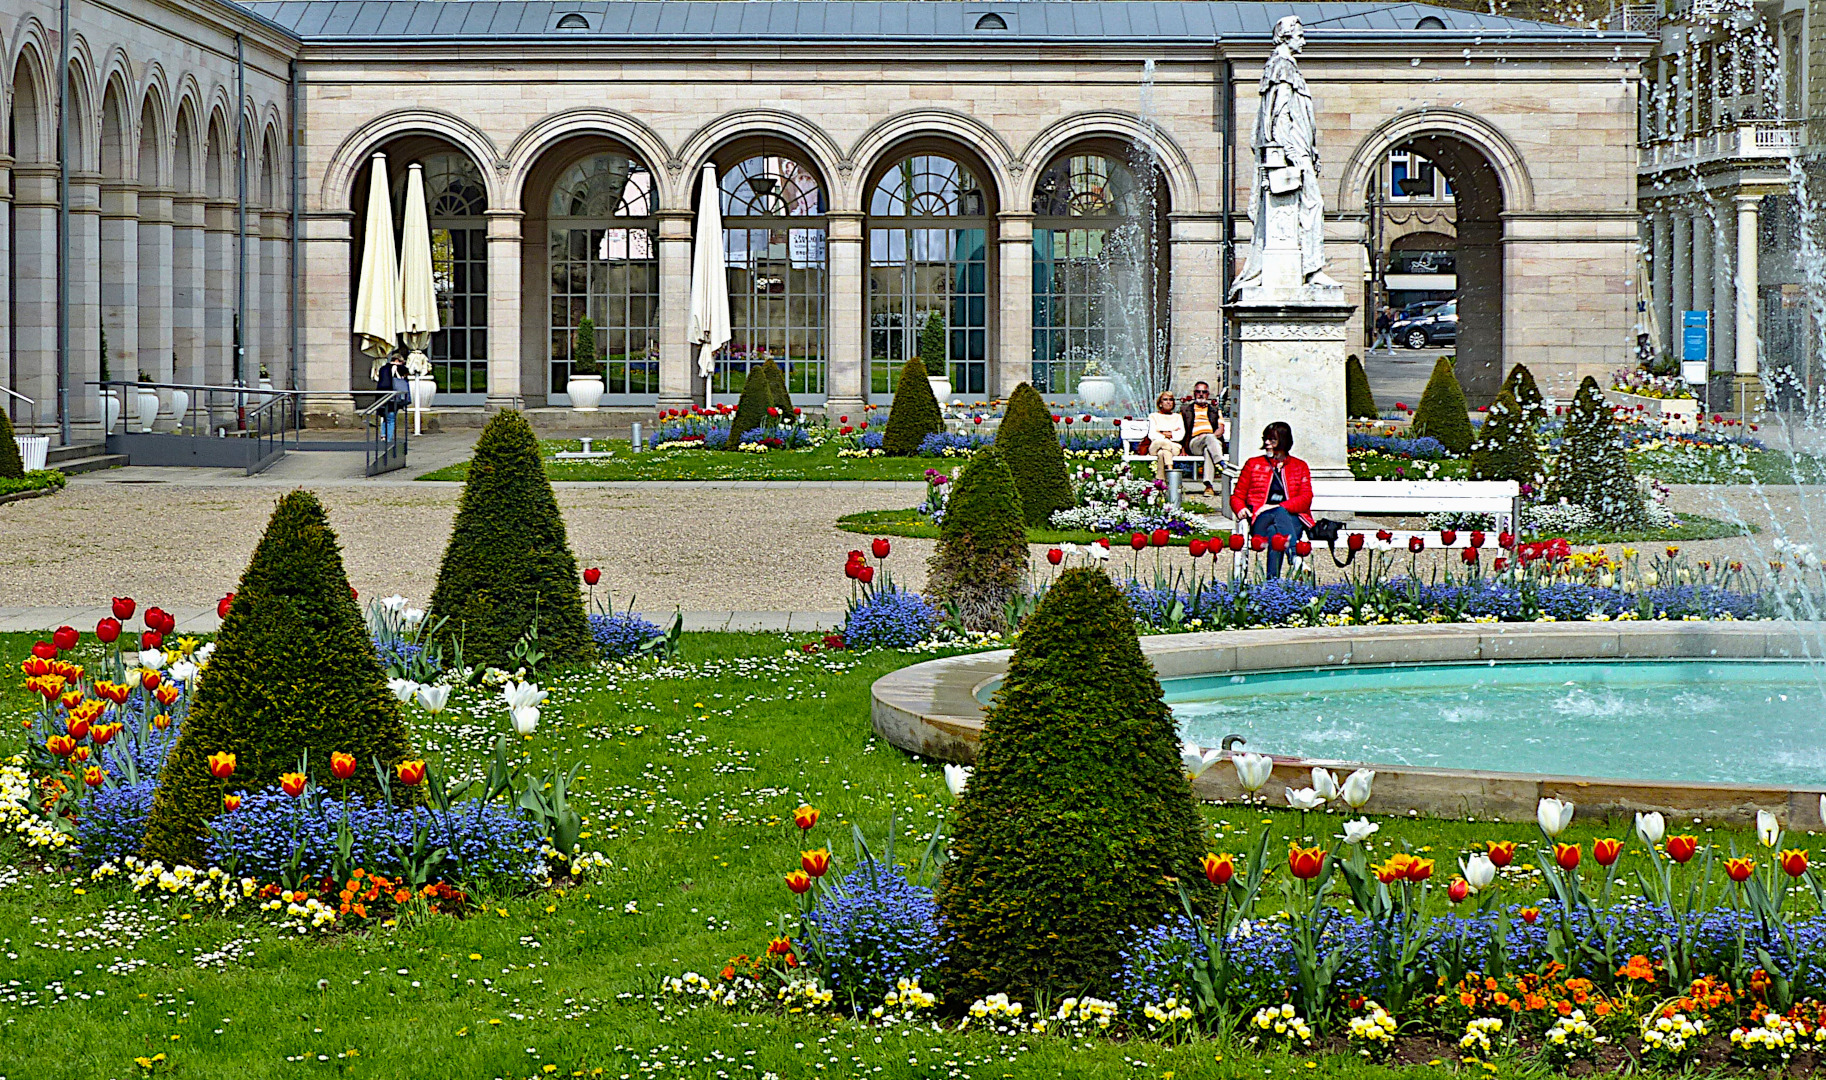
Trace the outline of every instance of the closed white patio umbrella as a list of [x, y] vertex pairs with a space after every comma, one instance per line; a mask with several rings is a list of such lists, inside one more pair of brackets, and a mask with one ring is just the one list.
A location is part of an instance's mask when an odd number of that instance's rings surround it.
[[434, 390], [434, 383], [429, 381], [430, 365], [424, 351], [428, 347], [431, 335], [441, 329], [434, 278], [430, 235], [421, 163], [414, 162], [409, 167], [406, 189], [399, 270], [401, 301], [401, 334], [410, 349], [407, 366], [412, 378], [411, 402], [414, 415], [414, 434], [419, 434], [423, 412]]
[[710, 399], [710, 380], [714, 372], [715, 352], [731, 340], [729, 299], [720, 208], [720, 192], [715, 166], [706, 164], [703, 171], [694, 245], [687, 340], [699, 346], [697, 366], [699, 374], [706, 380], [706, 406]]
[[363, 255], [354, 306], [353, 331], [360, 339], [360, 346], [365, 353], [378, 359], [390, 355], [398, 343], [401, 321], [401, 303], [385, 154], [375, 153], [371, 160], [371, 182], [363, 244]]

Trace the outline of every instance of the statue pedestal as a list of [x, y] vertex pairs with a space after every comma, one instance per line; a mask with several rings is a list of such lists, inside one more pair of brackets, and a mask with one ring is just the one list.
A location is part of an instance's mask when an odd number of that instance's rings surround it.
[[1268, 423], [1284, 420], [1294, 432], [1294, 455], [1306, 461], [1314, 478], [1349, 479], [1345, 379], [1346, 323], [1356, 306], [1346, 300], [1344, 287], [1334, 284], [1288, 285], [1271, 258], [1265, 280], [1275, 284], [1242, 286], [1228, 305], [1238, 370], [1235, 433], [1231, 441], [1233, 462], [1236, 466], [1260, 453], [1260, 433]]

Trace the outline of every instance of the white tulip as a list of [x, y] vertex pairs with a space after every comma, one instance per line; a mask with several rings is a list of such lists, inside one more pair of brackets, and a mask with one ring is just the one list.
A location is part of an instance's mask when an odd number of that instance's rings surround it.
[[1820, 813], [1822, 822], [1826, 822], [1826, 794], [1823, 794], [1820, 798]]
[[194, 663], [184, 660], [179, 660], [171, 665], [169, 673], [172, 679], [188, 685], [197, 673], [197, 667]]
[[1665, 832], [1665, 822], [1662, 814], [1658, 812], [1651, 812], [1646, 814], [1640, 813], [1635, 814], [1635, 830], [1639, 838], [1652, 847], [1661, 841]]
[[1322, 799], [1328, 801], [1337, 797], [1339, 791], [1337, 778], [1331, 771], [1316, 767], [1312, 771], [1312, 788]]
[[1294, 789], [1290, 787], [1285, 790], [1286, 800], [1292, 808], [1303, 811], [1309, 811], [1318, 809], [1324, 805], [1326, 800], [1321, 797], [1311, 788]]
[[416, 691], [419, 704], [429, 712], [436, 715], [442, 712], [446, 706], [450, 693], [450, 686], [445, 683], [435, 685], [420, 685]]
[[513, 727], [517, 734], [524, 736], [530, 736], [536, 728], [540, 718], [540, 710], [535, 706], [519, 706], [511, 709], [511, 716]]
[[206, 665], [212, 656], [217, 644], [212, 641], [205, 644], [196, 651], [194, 658], [199, 667]]
[[1599, 584], [1601, 588], [1608, 588], [1612, 587], [1614, 580], [1613, 574], [1606, 572], [1599, 575]]
[[1759, 810], [1756, 817], [1758, 839], [1765, 847], [1774, 848], [1780, 843], [1781, 828], [1774, 814], [1764, 810]]
[[1108, 560], [1110, 556], [1110, 550], [1100, 545], [1094, 543], [1086, 546], [1084, 553], [1094, 561], [1100, 562]]
[[379, 600], [380, 604], [385, 610], [396, 613], [404, 609], [409, 601], [402, 595], [396, 594]]
[[401, 678], [396, 678], [388, 681], [388, 687], [399, 702], [404, 703], [410, 701], [418, 690], [418, 684], [412, 680]]
[[1569, 825], [1574, 815], [1574, 803], [1551, 798], [1542, 798], [1537, 807], [1537, 820], [1543, 832], [1550, 838], [1554, 838], [1561, 834]]
[[517, 708], [541, 705], [548, 696], [548, 692], [540, 690], [536, 684], [525, 682], [508, 682], [502, 686], [502, 696], [510, 708]]
[[1221, 750], [1204, 750], [1196, 743], [1188, 741], [1182, 743], [1182, 764], [1189, 777], [1197, 778], [1224, 756]]
[[1232, 754], [1232, 761], [1237, 773], [1239, 782], [1246, 791], [1252, 793], [1257, 791], [1268, 782], [1273, 770], [1273, 759], [1267, 755], [1248, 753]]
[[161, 670], [164, 664], [164, 654], [159, 650], [149, 649], [138, 652], [138, 663], [140, 667], [154, 671]]
[[1656, 571], [1651, 570], [1645, 572], [1641, 575], [1642, 581], [1645, 587], [1652, 589], [1658, 586], [1659, 576]]
[[1345, 780], [1341, 788], [1342, 797], [1347, 804], [1354, 809], [1361, 809], [1369, 800], [1371, 796], [1375, 772], [1367, 769], [1358, 769], [1351, 773]]
[[966, 790], [972, 771], [972, 767], [949, 763], [944, 766], [944, 773], [947, 786], [953, 797], [960, 797]]
[[1489, 886], [1496, 878], [1496, 867], [1486, 854], [1478, 853], [1473, 855], [1462, 864], [1461, 868], [1466, 881], [1473, 890], [1481, 890]]
[[401, 614], [402, 625], [409, 627], [415, 626], [424, 620], [426, 612], [422, 609], [414, 608], [407, 608]]
[[1344, 821], [1344, 832], [1341, 837], [1347, 844], [1360, 844], [1379, 830], [1379, 825], [1365, 818], [1354, 821]]

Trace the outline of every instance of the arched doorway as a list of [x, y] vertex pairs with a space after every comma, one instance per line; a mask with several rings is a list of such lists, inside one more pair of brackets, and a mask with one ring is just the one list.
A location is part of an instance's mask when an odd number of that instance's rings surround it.
[[1383, 282], [1387, 301], [1399, 312], [1419, 305], [1442, 303], [1456, 298], [1456, 237], [1450, 234], [1423, 229], [1394, 236], [1388, 243]]
[[[56, 421], [55, 233], [57, 204], [49, 136], [49, 87], [32, 49], [22, 50], [11, 73], [10, 109], [5, 146], [12, 158], [11, 197], [5, 204], [8, 217], [8, 386], [37, 402], [36, 420], [42, 428]], [[6, 405], [12, 422], [22, 430], [30, 429], [33, 410], [9, 396]]]
[[870, 352], [869, 397], [877, 402], [890, 399], [902, 366], [910, 357], [925, 355], [929, 362], [942, 359], [956, 397], [981, 398], [989, 394], [988, 364], [991, 317], [994, 306], [991, 226], [995, 210], [981, 180], [988, 172], [968, 155], [948, 146], [918, 146], [891, 157], [873, 176], [869, 185], [867, 310]]
[[1130, 382], [1145, 395], [1141, 366], [1165, 360], [1167, 272], [1160, 238], [1166, 235], [1167, 198], [1157, 174], [1138, 174], [1117, 146], [1089, 143], [1058, 154], [1037, 179], [1033, 201], [1033, 247], [1032, 384], [1044, 394], [1071, 396], [1088, 362], [1118, 373], [1134, 368]]
[[790, 393], [804, 404], [822, 403], [828, 390], [828, 337], [827, 204], [824, 184], [796, 152], [773, 153], [756, 141], [734, 144], [717, 155], [731, 314], [731, 342], [718, 355], [711, 385], [712, 399], [738, 396], [750, 372], [772, 358], [785, 372]]

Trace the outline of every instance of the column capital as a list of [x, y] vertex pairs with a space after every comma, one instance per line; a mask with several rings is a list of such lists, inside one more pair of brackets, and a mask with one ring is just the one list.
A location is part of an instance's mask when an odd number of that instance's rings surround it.
[[488, 241], [492, 244], [498, 242], [518, 242], [522, 239], [524, 213], [517, 210], [490, 210], [484, 212], [485, 225]]

